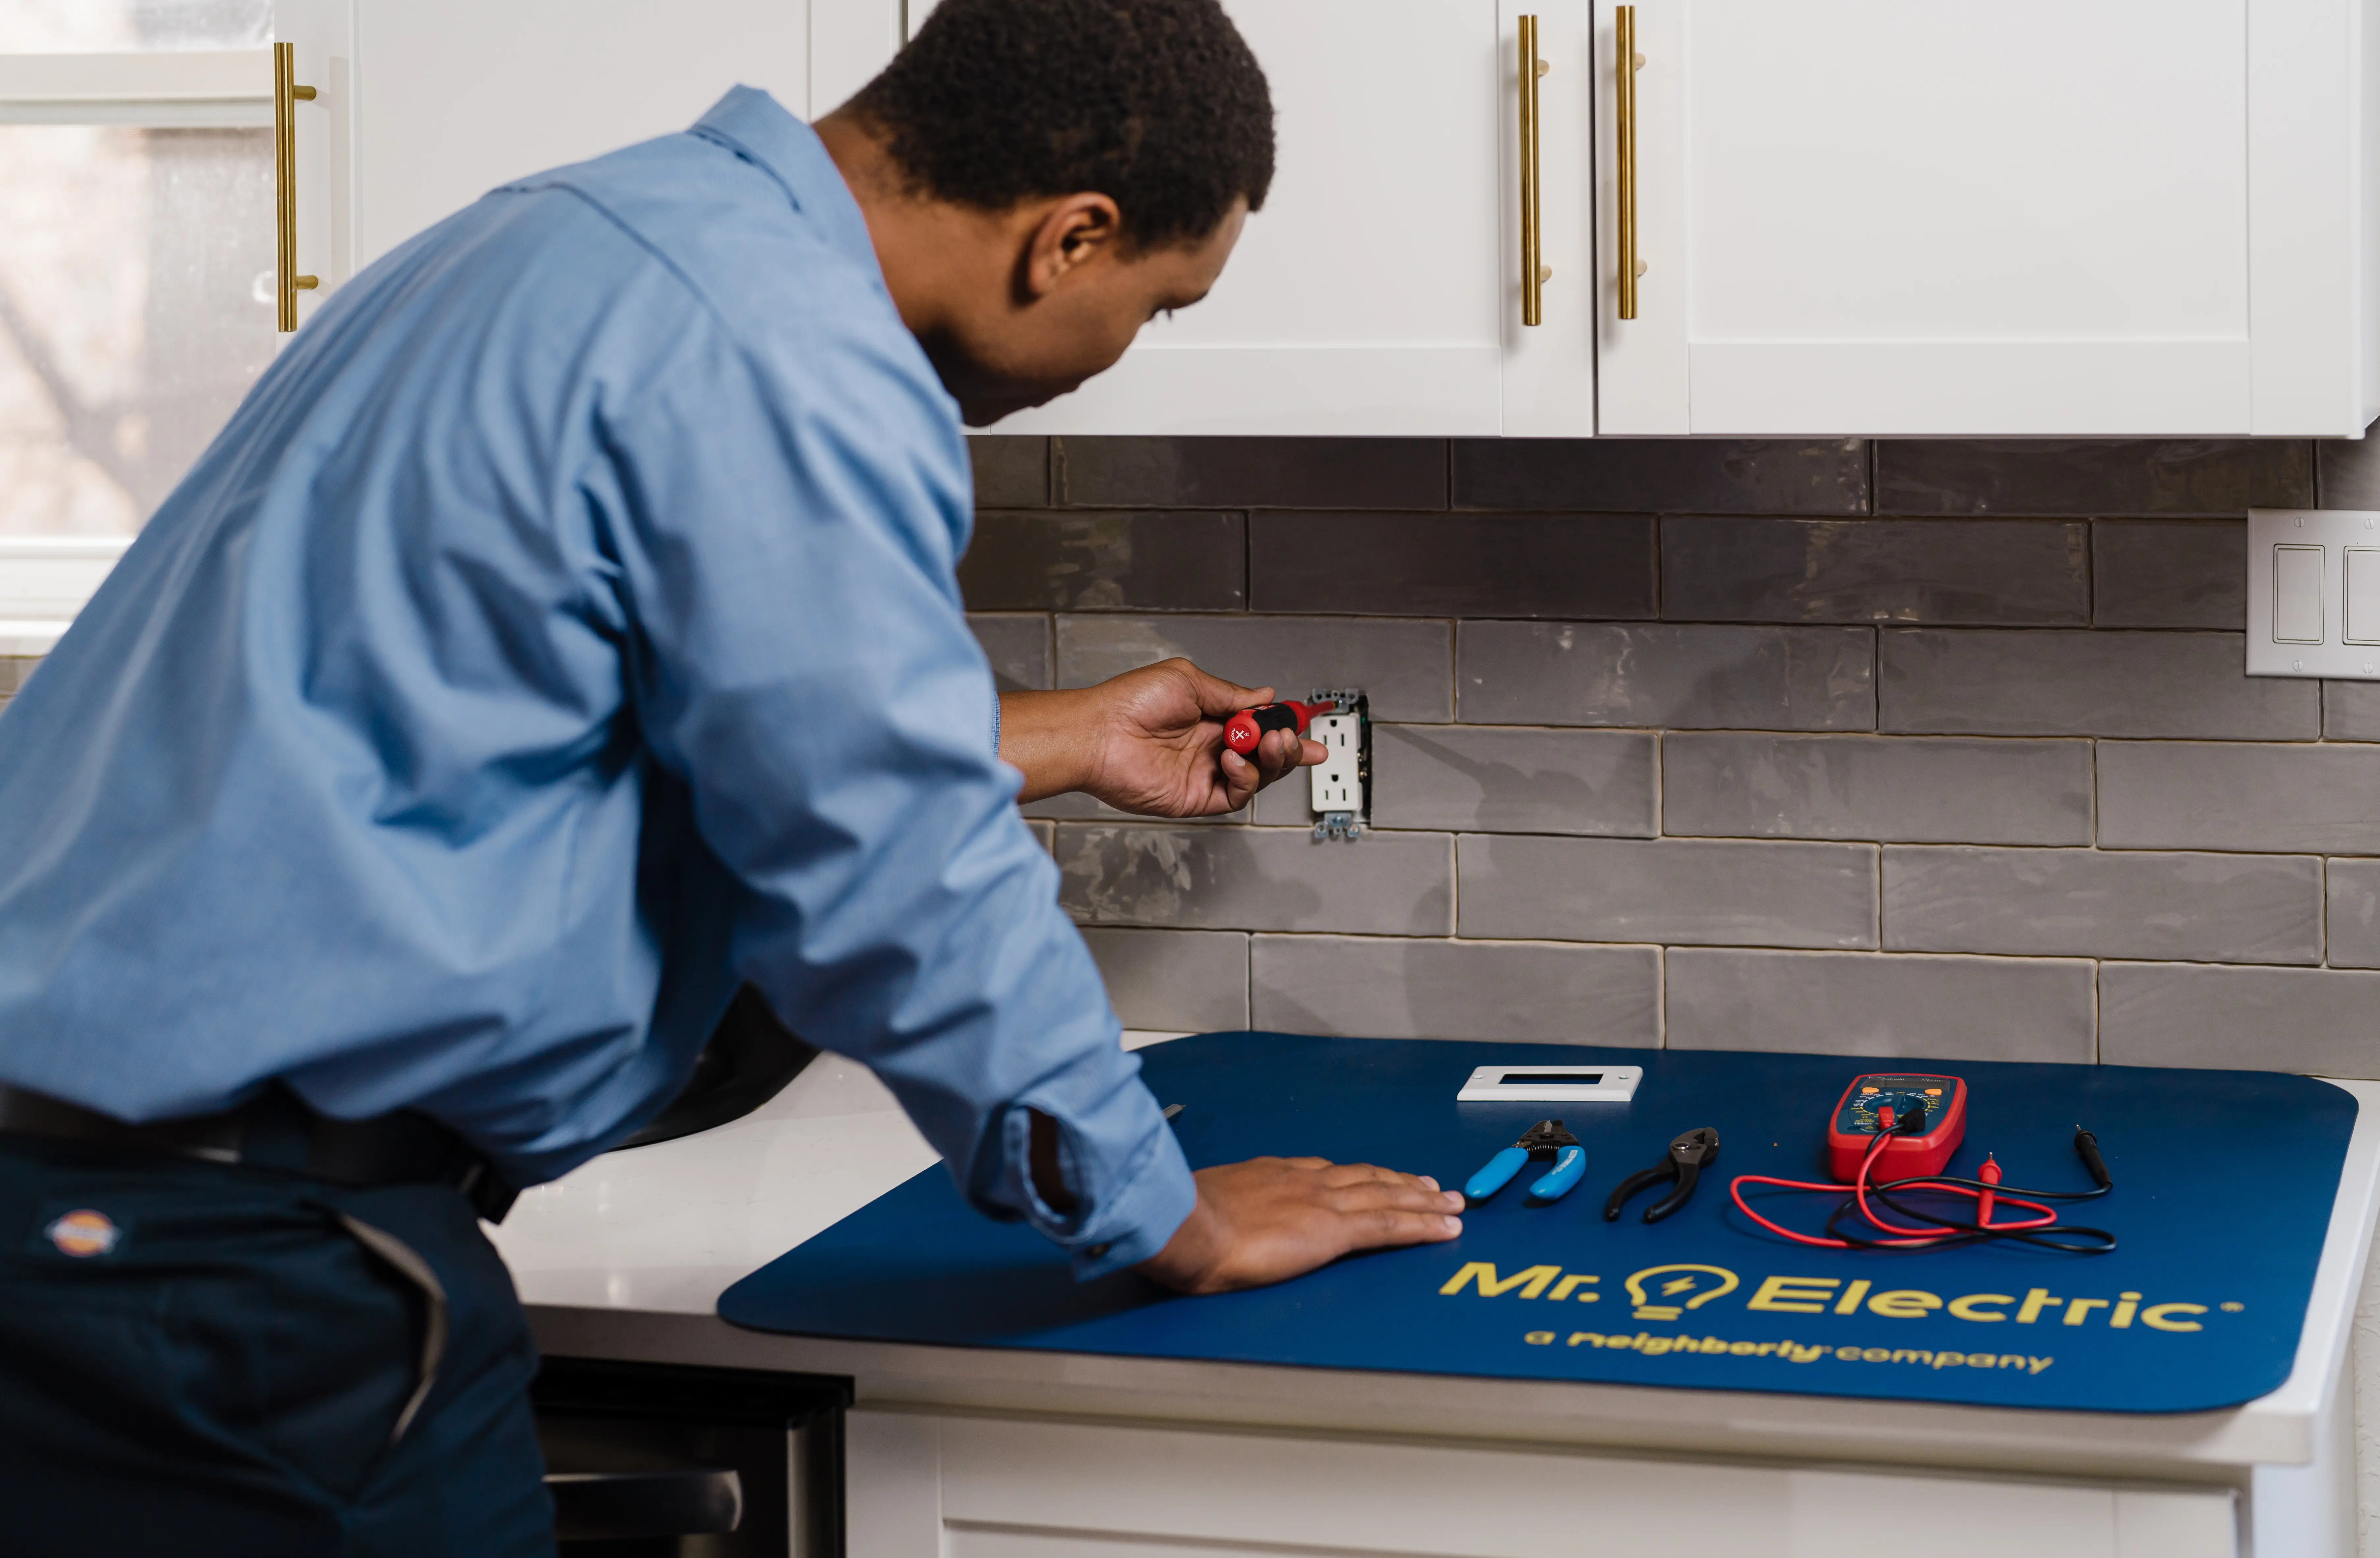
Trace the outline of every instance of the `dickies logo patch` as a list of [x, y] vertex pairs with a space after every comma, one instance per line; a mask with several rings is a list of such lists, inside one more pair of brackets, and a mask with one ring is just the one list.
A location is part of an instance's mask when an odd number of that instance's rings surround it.
[[108, 1216], [96, 1210], [79, 1209], [64, 1214], [49, 1224], [43, 1231], [53, 1245], [62, 1253], [70, 1257], [86, 1258], [107, 1255], [115, 1249], [121, 1238], [121, 1231]]

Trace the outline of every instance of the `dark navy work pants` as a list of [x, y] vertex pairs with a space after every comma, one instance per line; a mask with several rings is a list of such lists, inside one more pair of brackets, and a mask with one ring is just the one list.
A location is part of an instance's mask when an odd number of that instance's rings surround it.
[[431, 1184], [354, 1190], [273, 1172], [0, 1135], [0, 1551], [18, 1558], [224, 1553], [247, 1558], [552, 1554], [552, 1520], [527, 1393], [536, 1360], [510, 1277], [457, 1191]]

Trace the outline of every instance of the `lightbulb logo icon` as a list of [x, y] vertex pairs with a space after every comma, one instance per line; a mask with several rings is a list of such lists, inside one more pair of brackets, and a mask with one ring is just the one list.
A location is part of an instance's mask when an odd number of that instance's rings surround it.
[[1735, 1273], [1716, 1266], [1702, 1264], [1667, 1264], [1641, 1270], [1625, 1278], [1625, 1286], [1634, 1306], [1634, 1319], [1674, 1322], [1687, 1310], [1694, 1309], [1736, 1289], [1741, 1284]]

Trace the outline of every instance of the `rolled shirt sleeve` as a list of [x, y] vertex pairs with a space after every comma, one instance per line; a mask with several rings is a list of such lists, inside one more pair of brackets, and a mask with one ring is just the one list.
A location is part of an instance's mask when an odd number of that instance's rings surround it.
[[[997, 698], [988, 664], [965, 623], [953, 570], [971, 520], [965, 443], [942, 392], [872, 332], [804, 320], [797, 373], [742, 332], [695, 328], [657, 378], [601, 417], [607, 453], [587, 492], [630, 622], [634, 712], [653, 759], [686, 786], [698, 835], [738, 886], [733, 961], [810, 1040], [862, 1061], [886, 1081], [975, 1204], [992, 1216], [1026, 1218], [1092, 1274], [1154, 1255], [1195, 1205], [1195, 1188], [1177, 1141], [1139, 1076], [1081, 936], [1058, 905], [1056, 867], [1014, 809], [1021, 777], [997, 758]], [[1052, 1118], [1073, 1208], [1062, 1216], [1037, 1193], [1029, 1166], [1029, 1110]]]

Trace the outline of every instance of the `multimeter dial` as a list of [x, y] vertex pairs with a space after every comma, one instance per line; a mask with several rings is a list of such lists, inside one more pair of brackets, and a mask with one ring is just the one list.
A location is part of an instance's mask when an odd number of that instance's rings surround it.
[[1883, 1129], [1878, 1112], [1879, 1106], [1889, 1106], [1901, 1129], [1912, 1114], [1923, 1111], [1927, 1117], [1927, 1127], [1952, 1110], [1961, 1084], [1956, 1078], [1923, 1075], [1874, 1075], [1862, 1078], [1845, 1096], [1835, 1125], [1840, 1133], [1874, 1135]]
[[[1874, 1181], [1941, 1173], [1964, 1136], [1964, 1083], [1956, 1077], [1916, 1073], [1869, 1073], [1855, 1078], [1839, 1102], [1827, 1133], [1830, 1171], [1839, 1181], [1852, 1181], [1864, 1162]], [[1889, 1134], [1888, 1143], [1873, 1153], [1877, 1136]], [[1893, 1121], [1888, 1133], [1884, 1121], [1888, 1107]]]

